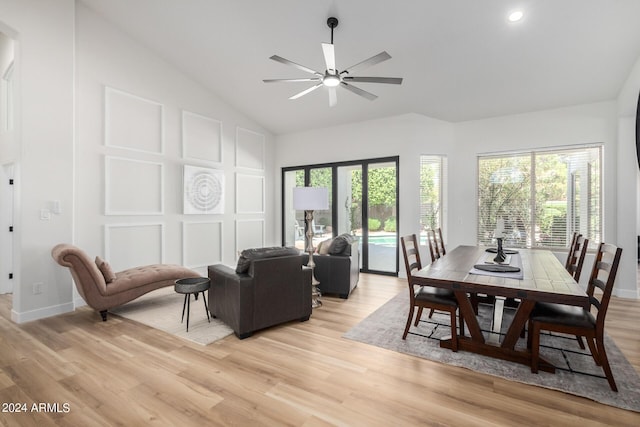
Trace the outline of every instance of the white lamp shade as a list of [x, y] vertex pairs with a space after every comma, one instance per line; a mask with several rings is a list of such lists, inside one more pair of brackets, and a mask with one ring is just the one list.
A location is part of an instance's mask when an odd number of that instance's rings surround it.
[[329, 208], [328, 201], [328, 189], [323, 187], [293, 187], [293, 206], [295, 210], [326, 210]]

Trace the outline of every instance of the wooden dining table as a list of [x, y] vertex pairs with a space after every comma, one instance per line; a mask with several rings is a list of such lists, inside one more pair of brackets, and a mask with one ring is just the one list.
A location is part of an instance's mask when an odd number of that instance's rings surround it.
[[[502, 277], [500, 272], [489, 275], [471, 274], [470, 272], [486, 253], [486, 247], [468, 246], [459, 246], [412, 275], [413, 283], [453, 290], [455, 294], [470, 336], [458, 336], [458, 349], [528, 365], [531, 365], [531, 352], [526, 348], [515, 348], [521, 333], [536, 302], [548, 302], [579, 306], [588, 309], [590, 302], [585, 291], [572, 277], [551, 251], [540, 249], [518, 249], [518, 255], [521, 260], [522, 279]], [[470, 300], [471, 294], [483, 294], [496, 297], [512, 298], [520, 301], [512, 321], [502, 341], [497, 343], [486, 339], [480, 326]], [[541, 363], [541, 368], [549, 372], [555, 372], [553, 365], [548, 363]], [[440, 342], [441, 347], [451, 348], [451, 338]]]

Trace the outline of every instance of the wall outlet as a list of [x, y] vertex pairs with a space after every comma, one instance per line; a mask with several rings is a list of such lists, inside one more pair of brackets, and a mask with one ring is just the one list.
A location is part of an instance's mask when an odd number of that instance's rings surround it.
[[42, 294], [43, 290], [44, 283], [42, 282], [35, 282], [37, 283], [33, 283], [33, 294], [35, 295]]
[[47, 221], [51, 220], [51, 211], [47, 209], [41, 209], [40, 212], [40, 220]]

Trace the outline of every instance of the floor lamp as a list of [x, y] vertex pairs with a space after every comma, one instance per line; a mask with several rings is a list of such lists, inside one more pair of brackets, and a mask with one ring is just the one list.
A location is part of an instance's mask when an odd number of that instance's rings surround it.
[[313, 258], [313, 226], [312, 228], [314, 210], [326, 210], [329, 208], [328, 203], [328, 189], [321, 187], [295, 187], [293, 190], [293, 206], [295, 210], [305, 210], [307, 244], [306, 249], [309, 255], [308, 266], [312, 271], [312, 307], [315, 308], [323, 305], [320, 299], [321, 294], [318, 288], [319, 283], [315, 277], [314, 271], [315, 265]]

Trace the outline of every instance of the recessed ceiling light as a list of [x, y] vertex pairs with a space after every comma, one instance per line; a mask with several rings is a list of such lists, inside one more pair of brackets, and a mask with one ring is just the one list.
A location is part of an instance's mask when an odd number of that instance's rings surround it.
[[519, 10], [515, 11], [514, 11], [509, 14], [508, 19], [511, 22], [516, 22], [520, 21], [523, 17], [523, 12]]

